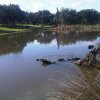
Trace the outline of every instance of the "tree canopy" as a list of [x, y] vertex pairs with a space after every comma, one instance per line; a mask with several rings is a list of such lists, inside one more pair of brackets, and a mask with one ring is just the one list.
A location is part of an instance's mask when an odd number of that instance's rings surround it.
[[49, 25], [60, 24], [69, 24], [67, 25], [76, 24], [96, 24], [100, 23], [100, 12], [97, 11], [93, 9], [87, 9], [79, 11], [74, 10], [74, 9], [63, 8], [59, 11], [57, 8], [57, 12], [54, 14], [47, 10], [41, 10], [37, 12], [33, 13], [34, 12], [26, 12], [21, 10], [19, 6], [14, 4], [9, 4], [11, 5], [0, 5], [0, 24], [9, 25], [24, 24], [45, 24]]

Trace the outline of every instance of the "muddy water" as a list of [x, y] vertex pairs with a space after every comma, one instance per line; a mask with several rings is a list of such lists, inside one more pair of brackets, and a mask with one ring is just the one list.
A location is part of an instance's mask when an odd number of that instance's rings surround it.
[[[63, 95], [62, 91], [68, 87], [68, 82], [73, 81], [77, 78], [78, 80], [79, 76], [76, 72], [83, 73], [81, 74], [86, 75], [87, 71], [89, 72], [88, 76], [85, 76], [90, 80], [95, 80], [95, 78], [99, 77], [99, 70], [92, 70], [94, 69], [89, 70], [88, 68], [82, 68], [71, 63], [66, 61], [62, 62], [58, 62], [57, 60], [59, 58], [78, 57], [82, 57], [89, 51], [87, 47], [88, 47], [89, 44], [96, 44], [100, 42], [100, 33], [90, 33], [68, 32], [64, 33], [44, 32], [40, 32], [36, 33], [35, 32], [31, 33], [26, 33], [1, 36], [0, 37], [0, 100], [55, 100], [55, 98], [59, 98], [62, 94]], [[53, 61], [57, 61], [56, 64], [54, 64], [47, 66], [42, 65], [40, 62], [36, 62], [36, 58], [45, 58]]]

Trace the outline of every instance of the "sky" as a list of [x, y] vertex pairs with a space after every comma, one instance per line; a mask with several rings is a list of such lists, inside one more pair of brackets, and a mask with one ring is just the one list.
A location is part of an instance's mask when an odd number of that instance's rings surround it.
[[78, 11], [82, 9], [97, 9], [95, 10], [100, 11], [100, 0], [0, 0], [0, 4], [8, 4], [6, 5], [11, 4], [18, 4], [22, 10], [30, 12], [37, 12], [39, 10], [49, 10], [53, 13], [57, 12], [56, 11], [56, 8], [59, 8], [59, 10], [62, 8], [69, 8], [76, 9]]

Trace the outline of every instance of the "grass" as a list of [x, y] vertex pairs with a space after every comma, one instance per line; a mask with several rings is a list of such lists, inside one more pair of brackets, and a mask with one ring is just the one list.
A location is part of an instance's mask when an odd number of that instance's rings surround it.
[[30, 25], [25, 24], [23, 25], [9, 26], [0, 25], [0, 35], [4, 35], [14, 33], [20, 33], [32, 31], [33, 32], [36, 30], [44, 29], [45, 30], [50, 30], [51, 28], [51, 26], [43, 25], [34, 25], [28, 24]]
[[84, 32], [100, 32], [100, 25], [98, 24], [96, 25], [60, 25], [57, 27], [56, 27], [52, 29], [56, 32], [61, 32], [59, 33], [63, 32], [68, 31], [73, 31], [78, 30]]
[[53, 29], [53, 27], [49, 25], [34, 25], [30, 24], [26, 25], [28, 24], [23, 24], [23, 25], [9, 26], [0, 25], [0, 35], [4, 35], [8, 34], [17, 33], [30, 32], [31, 31], [32, 32], [36, 32], [40, 30], [43, 31], [55, 31], [59, 32], [59, 28], [60, 29], [60, 31], [64, 32], [62, 30], [64, 26], [65, 30], [73, 31], [74, 30], [79, 30], [87, 32], [93, 32], [91, 31], [100, 32], [100, 25], [69, 25], [63, 26], [62, 24], [60, 28], [59, 26], [56, 31], [56, 28]]
[[34, 25], [25, 25], [24, 23], [24, 25], [10, 26], [6, 26], [0, 25], [0, 35], [5, 35], [9, 34], [18, 33], [31, 32], [29, 31], [35, 32], [33, 31], [38, 30], [42, 28], [42, 29], [45, 28], [46, 29], [50, 27], [50, 26]]
[[96, 77], [94, 78], [92, 79], [94, 80], [89, 79], [88, 75], [89, 76], [91, 77], [90, 75], [94, 73], [92, 73], [87, 71], [86, 73], [80, 72], [82, 71], [78, 72], [75, 72], [76, 75], [78, 75], [78, 78], [73, 79], [75, 80], [70, 80], [67, 84], [67, 88], [63, 91], [63, 95], [62, 95], [60, 100], [100, 100], [100, 75], [96, 69], [92, 69], [96, 71], [96, 73], [98, 73]]
[[11, 31], [16, 32], [21, 32], [27, 30], [25, 29], [21, 29], [13, 28], [1, 27], [0, 26], [0, 31], [4, 31], [13, 32]]
[[0, 25], [0, 35], [5, 35], [15, 33], [19, 33], [28, 32], [29, 31], [29, 27], [25, 26], [6, 26]]
[[100, 25], [98, 24], [96, 25], [80, 25], [76, 26], [81, 28], [79, 29], [83, 29], [89, 31], [100, 31]]
[[15, 33], [19, 33], [28, 32], [28, 30], [27, 29], [23, 29], [11, 28], [4, 27], [0, 27], [0, 35], [5, 35]]

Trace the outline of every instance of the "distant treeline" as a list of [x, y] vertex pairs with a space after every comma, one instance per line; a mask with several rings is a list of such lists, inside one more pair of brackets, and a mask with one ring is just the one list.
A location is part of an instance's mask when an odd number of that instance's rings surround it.
[[47, 10], [42, 10], [34, 13], [32, 12], [26, 12], [21, 10], [19, 6], [14, 4], [9, 4], [11, 5], [0, 5], [0, 24], [6, 25], [10, 25], [25, 24], [42, 24], [51, 25], [66, 24], [70, 25], [73, 24], [99, 24], [100, 22], [100, 12], [97, 11], [93, 9], [89, 9], [83, 10], [76, 12], [78, 11], [71, 9], [63, 8], [59, 11], [57, 8], [57, 12], [54, 14]]

